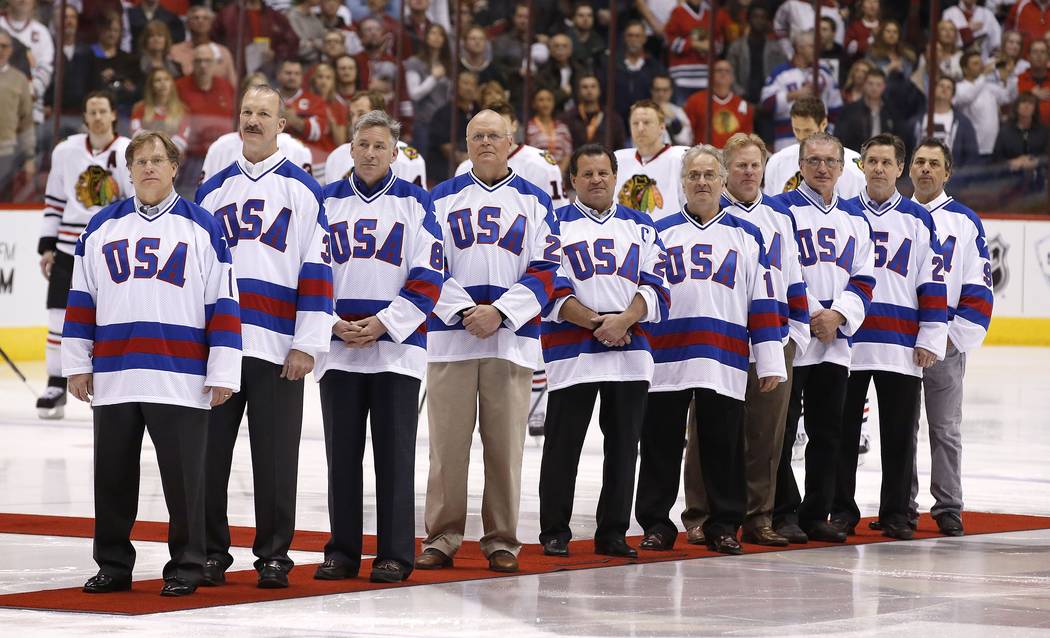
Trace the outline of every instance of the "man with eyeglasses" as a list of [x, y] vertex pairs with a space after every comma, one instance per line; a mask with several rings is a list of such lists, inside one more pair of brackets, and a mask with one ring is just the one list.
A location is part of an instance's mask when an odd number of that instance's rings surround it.
[[472, 436], [477, 422], [483, 446], [485, 482], [481, 514], [485, 532], [479, 543], [492, 571], [516, 572], [521, 544], [517, 537], [521, 468], [532, 374], [540, 355], [539, 316], [553, 294], [555, 273], [561, 261], [558, 227], [548, 194], [507, 168], [511, 139], [506, 119], [492, 110], [483, 110], [471, 119], [466, 130], [467, 151], [474, 169], [438, 185], [432, 192], [435, 213], [444, 235], [446, 279], [428, 325], [428, 360], [427, 379], [430, 464], [425, 513], [426, 536], [415, 562], [416, 569], [439, 569], [453, 566], [453, 558], [463, 540], [467, 514], [467, 477]]
[[[778, 474], [773, 518], [775, 531], [793, 543], [804, 543], [808, 540], [844, 542], [847, 535], [829, 522], [834, 491], [853, 336], [861, 326], [870, 305], [874, 286], [874, 252], [870, 225], [856, 202], [841, 199], [834, 190], [843, 170], [844, 150], [838, 139], [822, 132], [808, 136], [800, 145], [799, 167], [804, 180], [798, 189], [773, 198], [790, 210], [796, 222], [800, 261], [807, 289], [812, 339], [805, 353], [795, 359], [792, 389]], [[790, 452], [804, 402], [809, 441], [805, 453], [805, 499], [800, 496], [791, 465]]]

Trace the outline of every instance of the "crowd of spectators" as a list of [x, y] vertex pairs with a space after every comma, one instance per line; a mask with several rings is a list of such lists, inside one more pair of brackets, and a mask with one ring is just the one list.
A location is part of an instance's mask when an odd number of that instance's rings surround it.
[[[894, 132], [911, 145], [926, 133], [928, 105], [932, 101], [933, 133], [950, 145], [958, 168], [993, 165], [1036, 185], [1045, 174], [1050, 105], [1050, 0], [946, 0], [939, 23], [929, 29], [928, 7], [901, 0], [822, 0], [817, 21], [810, 0], [728, 0], [718, 3], [711, 32], [711, 4], [692, 0], [402, 0], [335, 0], [68, 0], [62, 25], [60, 1], [0, 0], [0, 61], [0, 193], [0, 201], [30, 194], [55, 142], [52, 118], [59, 117], [59, 137], [79, 131], [82, 98], [90, 91], [107, 88], [116, 94], [122, 134], [154, 128], [170, 134], [183, 154], [182, 188], [191, 188], [210, 141], [233, 129], [238, 93], [248, 78], [261, 76], [282, 93], [289, 114], [287, 130], [311, 148], [316, 166], [349, 136], [347, 101], [360, 90], [378, 90], [386, 97], [388, 111], [404, 123], [404, 138], [427, 159], [431, 180], [440, 181], [465, 157], [464, 128], [469, 117], [492, 102], [507, 102], [520, 108], [520, 141], [548, 151], [563, 168], [574, 148], [589, 142], [610, 142], [613, 148], [629, 147], [628, 110], [638, 100], [653, 99], [664, 111], [668, 144], [721, 143], [735, 132], [756, 132], [772, 147], [793, 142], [785, 115], [798, 97], [815, 94], [827, 103], [832, 131], [852, 149], [879, 132]], [[929, 89], [929, 38], [933, 38], [939, 79]], [[818, 86], [813, 86], [812, 60], [816, 55], [822, 68]], [[55, 87], [57, 61], [65, 68]]]

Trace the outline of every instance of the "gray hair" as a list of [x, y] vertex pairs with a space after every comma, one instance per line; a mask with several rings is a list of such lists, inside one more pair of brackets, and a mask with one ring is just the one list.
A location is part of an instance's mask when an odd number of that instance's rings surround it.
[[807, 30], [795, 31], [791, 36], [791, 43], [796, 48], [804, 44], [809, 43], [816, 45], [815, 35], [815, 31], [811, 29]]
[[362, 130], [368, 128], [386, 128], [396, 144], [398, 140], [401, 132], [401, 123], [395, 120], [383, 110], [374, 110], [365, 114], [358, 119], [354, 126], [352, 137], [356, 138], [357, 134]]
[[715, 159], [718, 165], [720, 177], [724, 181], [727, 179], [728, 173], [723, 152], [714, 146], [709, 144], [701, 144], [692, 147], [683, 155], [682, 162], [681, 177], [683, 181], [688, 173], [691, 165], [696, 159], [702, 155], [706, 155]]
[[278, 106], [277, 116], [280, 118], [286, 118], [286, 109], [284, 101], [279, 92], [270, 85], [254, 85], [248, 87], [244, 92], [242, 96], [242, 102], [249, 94], [258, 94], [265, 97], [272, 97], [276, 98]]
[[811, 135], [804, 140], [800, 142], [799, 155], [799, 165], [801, 166], [802, 161], [806, 153], [807, 146], [814, 143], [829, 143], [834, 145], [838, 148], [838, 152], [840, 161], [844, 161], [844, 147], [840, 140], [831, 134], [824, 132], [818, 132]]

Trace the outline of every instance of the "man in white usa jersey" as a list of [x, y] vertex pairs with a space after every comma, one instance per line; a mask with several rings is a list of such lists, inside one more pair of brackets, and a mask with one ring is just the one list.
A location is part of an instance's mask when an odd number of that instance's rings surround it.
[[[202, 166], [200, 181], [201, 185], [221, 170], [226, 168], [236, 161], [241, 153], [243, 142], [239, 131], [234, 131], [221, 136], [210, 145]], [[277, 140], [279, 150], [289, 161], [298, 166], [308, 173], [312, 173], [312, 160], [309, 149], [301, 142], [288, 134], [283, 132], [278, 135]]]
[[786, 379], [782, 341], [787, 316], [783, 313], [784, 291], [770, 270], [760, 229], [722, 209], [721, 199], [727, 173], [720, 151], [707, 144], [691, 148], [683, 159], [683, 183], [686, 200], [683, 210], [656, 223], [666, 249], [661, 269], [670, 287], [671, 303], [668, 319], [643, 327], [652, 348], [655, 367], [642, 434], [636, 516], [645, 531], [646, 550], [671, 550], [678, 532], [669, 515], [677, 497], [688, 410], [692, 401], [703, 480], [711, 510], [702, 527], [708, 549], [722, 553], [739, 554], [743, 551], [736, 537], [746, 513], [744, 402], [751, 352], [755, 356], [760, 391], [769, 392]]
[[682, 156], [688, 148], [684, 146], [674, 146], [663, 141], [666, 130], [664, 113], [660, 105], [651, 100], [641, 100], [630, 107], [629, 124], [634, 148], [618, 149], [615, 154], [618, 166], [616, 189], [617, 202], [629, 208], [649, 214], [655, 222], [670, 214], [678, 212], [682, 206], [680, 177]]
[[[951, 150], [942, 142], [931, 138], [920, 143], [913, 156], [909, 172], [915, 187], [914, 200], [929, 210], [936, 226], [942, 252], [934, 268], [944, 273], [947, 292], [948, 340], [944, 359], [923, 371], [923, 388], [931, 450], [931, 492], [936, 502], [931, 513], [942, 533], [951, 536], [963, 536], [961, 470], [961, 432], [963, 385], [967, 353], [980, 346], [987, 332], [992, 314], [994, 296], [991, 266], [982, 223], [973, 211], [947, 194], [943, 187], [951, 176], [952, 162]], [[918, 470], [913, 466], [911, 482], [911, 522], [918, 520]], [[913, 441], [917, 441], [918, 427], [913, 432]]]
[[943, 270], [934, 267], [940, 249], [932, 218], [924, 207], [900, 195], [895, 186], [905, 167], [905, 144], [898, 136], [883, 133], [870, 138], [861, 149], [868, 185], [857, 201], [873, 229], [876, 287], [864, 322], [854, 335], [836, 485], [831, 521], [848, 534], [853, 534], [861, 515], [855, 496], [859, 437], [869, 385], [874, 381], [879, 405], [882, 481], [878, 522], [884, 536], [907, 541], [914, 537], [908, 521], [911, 481], [910, 471], [915, 455], [913, 433], [918, 427], [922, 373], [944, 357], [947, 334], [947, 313]]
[[539, 315], [550, 299], [560, 258], [557, 224], [548, 195], [510, 170], [506, 162], [511, 143], [506, 121], [494, 111], [482, 110], [468, 123], [466, 133], [468, 154], [475, 166], [470, 172], [443, 182], [432, 192], [436, 214], [444, 236], [447, 275], [428, 327], [427, 345], [429, 360], [427, 376], [430, 465], [426, 499], [426, 537], [414, 566], [423, 569], [449, 568], [463, 539], [467, 513], [467, 474], [472, 436], [476, 422], [483, 442], [486, 481], [482, 506], [484, 533], [479, 545], [493, 571], [516, 572], [521, 544], [517, 537], [521, 467], [532, 372], [539, 357]]
[[137, 510], [142, 436], [147, 428], [155, 449], [169, 518], [168, 541], [171, 560], [164, 566], [162, 596], [192, 595], [201, 579], [205, 555], [204, 490], [209, 410], [227, 401], [240, 385], [241, 341], [239, 310], [230, 254], [218, 224], [209, 212], [182, 199], [173, 189], [180, 151], [165, 134], [146, 132], [137, 136], [128, 146], [123, 161], [130, 168], [136, 196], [105, 207], [92, 218], [76, 245], [73, 287], [63, 333], [63, 366], [72, 396], [92, 403], [94, 426], [94, 556], [100, 571], [82, 587], [85, 593], [98, 594], [130, 590], [136, 553], [129, 540]]
[[653, 366], [648, 340], [635, 329], [667, 317], [669, 294], [657, 267], [664, 253], [650, 216], [613, 202], [616, 167], [614, 156], [602, 146], [590, 144], [575, 150], [568, 169], [578, 201], [556, 211], [562, 243], [562, 261], [555, 284], [554, 300], [547, 308], [541, 328], [550, 392], [539, 484], [541, 541], [546, 555], [567, 556], [577, 470], [596, 397], [601, 396], [599, 424], [604, 437], [604, 469], [593, 545], [596, 554], [636, 557], [638, 553], [624, 541], [630, 519], [638, 443]]
[[88, 133], [72, 135], [57, 145], [52, 153], [52, 168], [47, 180], [43, 220], [38, 248], [42, 273], [48, 280], [46, 304], [48, 311], [48, 333], [45, 354], [45, 364], [49, 377], [48, 386], [37, 402], [38, 416], [47, 419], [63, 418], [66, 401], [66, 381], [62, 374], [61, 351], [62, 328], [72, 277], [74, 248], [78, 239], [94, 214], [111, 203], [125, 199], [132, 194], [129, 169], [123, 158], [130, 139], [117, 135], [116, 100], [110, 92], [90, 92], [84, 99], [83, 117]]
[[[421, 187], [427, 188], [426, 164], [421, 154], [415, 148], [398, 139], [397, 146], [397, 155], [392, 165], [395, 176]], [[347, 177], [355, 164], [351, 152], [351, 143], [346, 143], [333, 150], [326, 159], [324, 176], [327, 184], [337, 182]], [[381, 92], [369, 90], [356, 93], [348, 104], [351, 130], [359, 118], [373, 110], [386, 110], [386, 100]]]
[[[747, 513], [742, 528], [742, 541], [749, 543], [783, 547], [789, 542], [773, 530], [771, 518], [791, 386], [793, 362], [798, 354], [804, 353], [810, 341], [808, 300], [799, 262], [794, 218], [791, 213], [771, 197], [762, 195], [760, 187], [766, 153], [762, 139], [753, 134], [738, 133], [729, 138], [723, 151], [729, 174], [721, 204], [730, 214], [754, 224], [761, 231], [774, 282], [778, 291], [777, 300], [788, 305], [780, 310], [788, 320], [782, 333], [787, 381], [770, 392], [761, 392], [755, 362], [750, 363], [745, 400], [747, 406], [744, 423], [746, 444], [745, 473], [747, 480]], [[698, 462], [697, 439], [694, 426], [690, 424], [687, 451], [683, 468], [686, 508], [682, 515], [689, 542], [703, 545], [702, 525], [708, 514], [707, 499]]]
[[[794, 360], [793, 382], [785, 432], [785, 442], [778, 471], [774, 512], [774, 529], [792, 543], [804, 543], [809, 539], [843, 543], [847, 535], [828, 521], [833, 499], [844, 404], [851, 357], [852, 337], [863, 323], [874, 289], [874, 253], [869, 222], [854, 202], [839, 199], [834, 188], [843, 171], [844, 153], [840, 141], [826, 133], [814, 133], [801, 143], [799, 163], [804, 182], [799, 188], [774, 198], [791, 211], [796, 223], [801, 265], [808, 293], [812, 339], [805, 353]], [[790, 462], [790, 451], [804, 403], [809, 442], [806, 448], [805, 500], [800, 497]]]
[[313, 369], [315, 354], [329, 350], [332, 321], [332, 276], [324, 243], [329, 233], [318, 183], [279, 152], [276, 137], [285, 125], [280, 97], [271, 87], [252, 87], [245, 93], [240, 109], [240, 132], [243, 139], [242, 157], [204, 183], [197, 191], [197, 202], [214, 213], [224, 231], [237, 265], [244, 340], [242, 392], [212, 415], [209, 427], [207, 505], [208, 553], [203, 584], [223, 584], [225, 571], [232, 564], [227, 508], [227, 494], [233, 451], [242, 417], [247, 407], [252, 460], [256, 520], [255, 563], [260, 588], [282, 588], [288, 585], [287, 574], [294, 564], [288, 554], [294, 530], [298, 458], [303, 406], [303, 377]]

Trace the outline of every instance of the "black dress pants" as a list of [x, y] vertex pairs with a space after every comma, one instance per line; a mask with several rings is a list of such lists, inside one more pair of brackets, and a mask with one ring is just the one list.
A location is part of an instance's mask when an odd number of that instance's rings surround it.
[[744, 402], [704, 388], [671, 392], [655, 392], [650, 394], [641, 438], [641, 457], [636, 504], [636, 518], [647, 534], [660, 532], [673, 538], [679, 531], [670, 518], [670, 511], [677, 500], [689, 404], [693, 401], [697, 430], [701, 472], [710, 512], [703, 524], [704, 535], [711, 539], [726, 534], [735, 536], [746, 515], [746, 481], [744, 469]]
[[602, 486], [596, 512], [595, 543], [602, 543], [624, 538], [629, 525], [639, 437], [644, 416], [649, 384], [645, 381], [621, 381], [578, 384], [550, 392], [544, 427], [544, 442], [539, 484], [541, 544], [556, 538], [568, 543], [572, 535], [570, 528], [578, 466], [586, 434], [592, 415], [596, 396], [600, 393], [599, 425], [604, 437], [604, 457]]
[[[832, 507], [840, 446], [844, 405], [849, 372], [845, 366], [829, 363], [795, 367], [780, 465], [778, 470], [774, 511], [774, 527], [787, 523], [794, 523], [806, 530], [818, 522], [827, 521]], [[808, 440], [805, 456], [805, 498], [801, 498], [791, 465], [791, 454], [804, 402]]]
[[266, 561], [276, 560], [290, 571], [294, 562], [287, 556], [294, 532], [299, 448], [302, 424], [304, 380], [292, 381], [279, 377], [283, 366], [252, 357], [242, 359], [241, 391], [211, 411], [207, 450], [206, 522], [207, 542], [207, 558], [219, 560], [225, 570], [234, 562], [229, 550], [231, 542], [227, 513], [228, 491], [233, 452], [241, 420], [247, 407], [252, 464], [256, 530], [252, 551], [258, 559], [253, 564], [258, 571]]
[[845, 406], [834, 502], [831, 516], [855, 526], [860, 519], [860, 512], [855, 500], [856, 477], [859, 444], [865, 400], [870, 382], [874, 379], [879, 409], [880, 450], [882, 469], [879, 520], [887, 524], [906, 524], [909, 518], [912, 465], [916, 453], [912, 433], [918, 426], [922, 378], [895, 372], [877, 371], [853, 371], [849, 378]]
[[415, 545], [414, 463], [418, 414], [416, 404], [419, 394], [420, 380], [406, 375], [389, 372], [368, 374], [328, 370], [319, 384], [328, 465], [329, 509], [331, 536], [325, 547], [325, 557], [356, 572], [360, 567], [362, 547], [363, 507], [363, 474], [362, 469], [367, 423], [371, 422], [371, 437], [375, 472], [378, 549], [376, 560], [393, 559], [400, 563], [408, 575], [413, 570]]
[[139, 489], [141, 448], [144, 430], [148, 430], [156, 451], [163, 491], [169, 515], [168, 545], [171, 558], [162, 570], [164, 579], [177, 578], [194, 585], [200, 582], [205, 556], [204, 503], [204, 460], [208, 430], [208, 410], [162, 404], [130, 402], [93, 407], [95, 524], [93, 555], [102, 572], [120, 581], [131, 580], [136, 554], [129, 537], [137, 515]]

